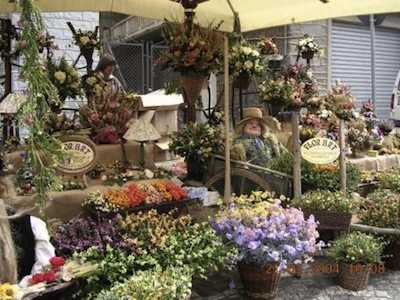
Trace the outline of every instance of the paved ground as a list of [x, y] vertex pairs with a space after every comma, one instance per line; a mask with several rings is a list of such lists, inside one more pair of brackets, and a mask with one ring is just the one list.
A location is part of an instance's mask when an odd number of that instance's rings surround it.
[[[336, 280], [334, 274], [317, 274], [306, 271], [306, 274], [300, 279], [288, 274], [283, 275], [279, 285], [279, 291], [276, 300], [360, 300], [384, 300], [391, 299], [400, 300], [400, 271], [386, 271], [381, 274], [375, 274], [371, 275], [369, 285], [366, 291], [355, 292], [349, 291], [342, 288], [336, 284]], [[243, 290], [240, 284], [240, 280], [236, 272], [229, 273], [217, 274], [206, 281], [195, 282], [194, 287], [193, 300], [235, 300], [246, 299], [243, 293]]]

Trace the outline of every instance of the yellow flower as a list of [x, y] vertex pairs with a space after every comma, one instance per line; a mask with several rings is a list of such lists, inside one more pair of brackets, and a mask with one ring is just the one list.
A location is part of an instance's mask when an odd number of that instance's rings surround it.
[[80, 39], [80, 43], [84, 46], [90, 42], [90, 38], [86, 36], [82, 36]]
[[65, 73], [61, 71], [56, 71], [58, 72], [55, 72], [54, 76], [61, 84], [65, 82], [66, 78], [66, 74]]

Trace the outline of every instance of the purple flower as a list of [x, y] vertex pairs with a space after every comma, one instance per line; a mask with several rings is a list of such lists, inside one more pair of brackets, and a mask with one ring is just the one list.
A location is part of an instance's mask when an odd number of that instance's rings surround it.
[[252, 241], [248, 243], [248, 248], [252, 250], [254, 250], [258, 248], [259, 246], [260, 248], [261, 242], [259, 241]]

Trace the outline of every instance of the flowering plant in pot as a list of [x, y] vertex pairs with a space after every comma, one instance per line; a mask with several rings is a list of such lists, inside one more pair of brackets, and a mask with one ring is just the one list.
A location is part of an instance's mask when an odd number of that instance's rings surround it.
[[[391, 228], [400, 229], [400, 223], [399, 215], [400, 209], [400, 200], [398, 192], [398, 184], [393, 185], [393, 181], [389, 180], [386, 182], [381, 180], [381, 184], [385, 187], [390, 187], [397, 186], [393, 191], [387, 190], [378, 190], [368, 195], [366, 202], [359, 214], [359, 217], [362, 224], [383, 228]], [[400, 244], [396, 237], [397, 236], [385, 236], [385, 239], [389, 241], [385, 247], [384, 254], [388, 256], [384, 258], [385, 266], [394, 270], [400, 270]], [[399, 177], [397, 174], [397, 182]]]
[[69, 64], [65, 57], [62, 57], [59, 62], [55, 62], [50, 59], [47, 62], [47, 69], [49, 77], [51, 81], [58, 90], [59, 96], [61, 103], [57, 103], [57, 105], [53, 105], [53, 111], [57, 112], [61, 109], [66, 99], [69, 98], [75, 99], [78, 97], [83, 95], [81, 87], [81, 83], [79, 73], [73, 66]]
[[288, 105], [295, 89], [292, 81], [285, 80], [284, 78], [279, 78], [275, 80], [270, 80], [268, 79], [259, 84], [258, 89], [258, 96], [260, 101], [268, 105], [273, 116], [275, 115]]
[[267, 56], [272, 55], [277, 55], [279, 52], [279, 50], [272, 38], [265, 38], [260, 41], [259, 41], [257, 45], [259, 49], [260, 54], [263, 55]]
[[92, 100], [80, 108], [80, 120], [83, 127], [91, 129], [91, 135], [93, 140], [98, 144], [115, 144], [120, 142], [122, 137], [127, 130], [127, 124], [133, 117], [139, 103], [137, 95], [124, 93], [113, 94], [111, 98], [107, 96], [110, 92], [104, 89], [100, 93], [100, 97], [93, 97]]
[[233, 46], [230, 51], [230, 73], [233, 77], [234, 82], [233, 83], [234, 87], [243, 89], [247, 89], [249, 86], [251, 78], [255, 76], [259, 76], [263, 73], [263, 68], [261, 64], [261, 57], [259, 51], [254, 47], [244, 42]]
[[380, 263], [383, 249], [383, 243], [374, 236], [363, 233], [353, 232], [334, 241], [332, 247], [328, 249], [328, 255], [339, 264], [338, 282], [340, 286], [346, 289], [357, 291], [366, 289], [369, 279], [370, 272], [373, 268], [379, 270], [383, 266], [377, 267], [372, 265]]
[[360, 201], [358, 198], [342, 192], [333, 192], [321, 190], [306, 192], [302, 197], [296, 198], [292, 201], [292, 205], [295, 207], [301, 208], [304, 212], [306, 216], [313, 215], [320, 224], [318, 228], [325, 229], [348, 230], [351, 221], [352, 213], [355, 213], [359, 209]]
[[221, 152], [223, 148], [222, 130], [218, 127], [211, 126], [208, 124], [196, 124], [190, 123], [180, 131], [173, 135], [170, 145], [170, 149], [176, 154], [184, 157], [187, 164], [188, 174], [189, 178], [198, 180], [202, 180], [204, 172], [206, 168], [208, 160], [212, 154]]
[[370, 134], [367, 129], [364, 122], [360, 120], [358, 120], [350, 123], [347, 131], [347, 140], [352, 150], [353, 157], [355, 157], [360, 156], [362, 152], [367, 150], [370, 146]]
[[223, 40], [222, 36], [218, 31], [220, 25], [209, 24], [208, 28], [203, 28], [197, 23], [192, 24], [189, 29], [187, 23], [179, 23], [166, 20], [163, 30], [164, 39], [169, 49], [163, 53], [160, 59], [160, 63], [163, 68], [168, 68], [181, 74], [181, 78], [183, 89], [185, 93], [185, 100], [188, 106], [189, 120], [195, 123], [196, 117], [195, 103], [200, 94], [202, 88], [210, 73], [219, 71], [223, 60]]
[[331, 90], [328, 94], [325, 99], [327, 108], [335, 113], [338, 118], [348, 121], [354, 119], [354, 104], [355, 100], [351, 93], [351, 89], [343, 82], [337, 80]]
[[265, 201], [254, 201], [257, 197], [243, 200], [244, 195], [233, 199], [232, 203], [220, 211], [211, 223], [216, 232], [235, 245], [239, 251], [238, 260], [239, 271], [246, 290], [249, 296], [273, 297], [276, 295], [281, 271], [285, 270], [291, 264], [302, 264], [312, 260], [313, 253], [320, 249], [321, 244], [316, 242], [318, 236], [317, 225], [312, 215], [307, 221], [300, 210], [293, 208], [283, 209], [279, 199], [275, 199], [271, 196]]
[[319, 46], [317, 42], [311, 37], [306, 34], [303, 39], [300, 39], [297, 45], [298, 53], [298, 59], [300, 56], [304, 59], [306, 59], [308, 64], [309, 64], [311, 59], [313, 59], [314, 55], [319, 53]]

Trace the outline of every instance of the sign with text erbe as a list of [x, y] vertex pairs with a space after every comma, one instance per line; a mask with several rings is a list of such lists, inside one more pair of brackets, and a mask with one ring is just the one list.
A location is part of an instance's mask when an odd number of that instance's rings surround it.
[[314, 138], [306, 141], [301, 147], [301, 154], [304, 159], [311, 163], [316, 164], [328, 164], [333, 162], [337, 160], [340, 155], [340, 148], [338, 144], [334, 141], [327, 138]]
[[79, 136], [68, 136], [61, 139], [63, 152], [64, 153], [63, 160], [58, 162], [57, 168], [61, 173], [68, 174], [73, 174], [77, 175], [85, 173], [92, 169], [95, 164], [96, 160], [96, 154], [95, 145], [91, 141], [86, 138]]

